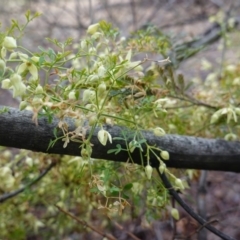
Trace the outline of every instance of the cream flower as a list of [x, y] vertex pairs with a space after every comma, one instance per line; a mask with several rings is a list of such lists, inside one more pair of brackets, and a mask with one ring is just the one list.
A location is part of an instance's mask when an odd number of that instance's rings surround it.
[[112, 142], [112, 137], [106, 130], [102, 129], [98, 132], [98, 139], [103, 146], [105, 146], [107, 142], [108, 139], [111, 144]]
[[84, 103], [90, 102], [94, 100], [95, 98], [95, 91], [88, 89], [86, 89], [83, 93], [83, 98], [82, 99]]
[[17, 72], [18, 74], [22, 74], [23, 72], [28, 71], [32, 76], [35, 80], [38, 79], [38, 70], [34, 63], [35, 62], [36, 64], [39, 60], [39, 58], [34, 56], [35, 57], [33, 57], [29, 60], [27, 55], [25, 54], [19, 54], [20, 59], [24, 62], [23, 63], [19, 65]]
[[22, 77], [18, 74], [13, 74], [11, 78], [10, 79], [11, 84], [13, 89], [13, 97], [22, 96], [24, 94], [26, 90], [26, 86], [25, 85], [22, 81]]
[[16, 39], [15, 39], [12, 37], [6, 36], [3, 41], [2, 46], [4, 47], [8, 50], [12, 50], [16, 48], [17, 46]]

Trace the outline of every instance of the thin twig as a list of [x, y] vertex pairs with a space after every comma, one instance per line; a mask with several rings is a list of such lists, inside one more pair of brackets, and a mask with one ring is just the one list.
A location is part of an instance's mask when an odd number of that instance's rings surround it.
[[60, 211], [67, 215], [78, 222], [79, 223], [85, 227], [87, 227], [91, 229], [93, 231], [97, 233], [103, 237], [107, 237], [105, 238], [112, 240], [117, 240], [116, 238], [106, 233], [101, 232], [100, 230], [90, 225], [85, 221], [78, 218], [69, 212], [61, 208], [60, 206], [56, 205], [55, 205], [58, 209]]
[[169, 95], [169, 97], [175, 98], [183, 101], [189, 102], [193, 104], [198, 106], [202, 106], [212, 109], [217, 110], [218, 108], [218, 107], [210, 105], [210, 104], [205, 103], [193, 98], [188, 95], [186, 95], [184, 96], [188, 98], [186, 98], [182, 97], [173, 95]]
[[204, 227], [206, 228], [213, 233], [218, 236], [222, 239], [227, 240], [235, 240], [235, 239], [229, 236], [218, 230], [214, 227], [208, 224], [210, 223], [208, 222], [196, 213], [194, 212], [192, 208], [188, 206], [185, 202], [179, 195], [173, 187], [164, 173], [161, 174], [158, 168], [156, 168], [160, 178], [161, 178], [164, 185], [168, 190], [169, 192], [175, 199], [184, 210], [192, 217]]
[[226, 215], [226, 214], [233, 213], [233, 212], [236, 213], [238, 211], [240, 211], [240, 206], [235, 206], [235, 207], [228, 209], [227, 210], [215, 213], [207, 217], [207, 219], [211, 219], [211, 218], [219, 216], [220, 217], [222, 217]]
[[132, 233], [124, 229], [121, 225], [116, 222], [114, 222], [114, 223], [118, 229], [120, 229], [122, 231], [126, 232], [126, 234], [130, 237], [135, 240], [141, 240], [141, 239], [137, 237]]
[[[207, 177], [207, 171], [203, 170], [202, 169], [199, 183], [197, 195], [197, 205], [198, 213], [202, 218], [206, 219], [206, 197], [207, 189], [206, 185]], [[201, 229], [200, 227], [200, 230], [196, 232], [198, 232], [198, 240], [207, 239], [207, 231], [206, 229], [202, 229], [202, 231], [200, 231]], [[204, 226], [200, 226], [202, 227]]]
[[1, 196], [0, 197], [0, 203], [1, 203], [21, 193], [26, 189], [30, 187], [35, 184], [45, 176], [56, 164], [56, 162], [52, 162], [39, 176], [32, 181], [21, 188], [12, 192], [4, 194]]
[[[207, 222], [203, 225], [198, 228], [196, 232], [198, 233], [199, 232], [202, 230], [203, 230], [204, 227], [210, 224], [216, 223], [220, 222], [216, 219], [212, 220]], [[202, 239], [204, 238], [200, 238], [198, 239]]]

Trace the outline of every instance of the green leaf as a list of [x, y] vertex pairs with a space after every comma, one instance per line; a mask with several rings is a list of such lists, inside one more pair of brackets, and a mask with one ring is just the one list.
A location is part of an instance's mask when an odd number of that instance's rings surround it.
[[111, 149], [106, 152], [109, 154], [114, 153], [115, 151], [115, 155], [119, 153], [122, 149], [121, 145], [119, 144], [116, 145], [117, 149]]
[[115, 193], [117, 192], [118, 194], [121, 190], [121, 189], [115, 186], [112, 187], [108, 190], [112, 193], [116, 192]]
[[[126, 140], [124, 138], [118, 137], [114, 137], [113, 140]], [[118, 143], [118, 145], [119, 145], [119, 144]]]
[[54, 140], [50, 140], [47, 150], [47, 151], [52, 147], [54, 146], [55, 142]]
[[127, 191], [131, 189], [133, 186], [133, 184], [131, 183], [126, 184], [123, 188], [123, 191]]
[[56, 59], [56, 55], [53, 49], [50, 48], [48, 51], [48, 55], [51, 60], [54, 61]]
[[43, 63], [44, 62], [45, 62], [44, 56], [40, 56], [39, 61], [39, 63], [40, 67]]
[[9, 109], [8, 108], [4, 106], [2, 109], [1, 107], [0, 114], [8, 112]]
[[57, 128], [54, 128], [53, 133], [55, 137], [56, 139], [57, 137]]

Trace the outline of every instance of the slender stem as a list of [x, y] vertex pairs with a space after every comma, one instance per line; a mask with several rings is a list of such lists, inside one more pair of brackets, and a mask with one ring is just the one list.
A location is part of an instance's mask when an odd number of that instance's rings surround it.
[[213, 233], [218, 236], [222, 239], [227, 240], [235, 240], [235, 239], [229, 236], [218, 230], [214, 227], [208, 224], [210, 223], [208, 222], [196, 213], [194, 212], [192, 208], [188, 206], [185, 202], [179, 195], [175, 190], [164, 173], [161, 174], [158, 168], [156, 168], [159, 176], [162, 180], [164, 185], [168, 190], [169, 192], [173, 197], [186, 212], [198, 222], [205, 228], [206, 228]]
[[79, 223], [85, 227], [88, 227], [89, 228], [103, 237], [112, 240], [117, 240], [116, 238], [106, 233], [101, 232], [101, 231], [94, 227], [90, 225], [85, 221], [78, 218], [69, 212], [68, 212], [60, 207], [60, 206], [55, 205], [58, 209], [58, 210], [67, 215], [78, 222]]

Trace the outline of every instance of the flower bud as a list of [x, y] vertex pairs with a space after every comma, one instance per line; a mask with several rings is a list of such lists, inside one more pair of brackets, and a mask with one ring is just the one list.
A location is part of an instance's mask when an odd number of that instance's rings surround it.
[[175, 220], [179, 220], [179, 212], [176, 208], [172, 208], [171, 210], [171, 214], [172, 216]]
[[160, 157], [164, 160], [169, 160], [169, 153], [166, 151], [161, 151], [160, 153]]
[[30, 167], [34, 166], [33, 165], [33, 159], [29, 157], [27, 157], [25, 161], [26, 161], [26, 164]]
[[[91, 39], [95, 40], [99, 39], [102, 35], [100, 32], [95, 32], [91, 37]], [[99, 45], [100, 45], [100, 44], [99, 43]]]
[[159, 167], [159, 170], [162, 175], [166, 169], [166, 164], [162, 162]]
[[103, 65], [101, 65], [98, 69], [98, 75], [99, 77], [103, 77], [105, 75], [106, 71], [107, 71]]
[[10, 60], [14, 59], [18, 59], [18, 52], [14, 52], [10, 54], [9, 59]]
[[0, 168], [0, 175], [1, 177], [6, 176], [12, 173], [12, 171], [9, 167], [5, 166], [4, 166]]
[[99, 23], [95, 23], [97, 24], [93, 24], [88, 27], [87, 32], [87, 33], [93, 35], [96, 31], [97, 33], [97, 31], [99, 27]]
[[71, 100], [76, 100], [76, 95], [75, 91], [71, 91], [70, 93], [69, 91], [68, 98]]
[[8, 89], [12, 86], [11, 83], [10, 79], [4, 79], [2, 82], [2, 86], [1, 84], [2, 89]]
[[10, 79], [11, 83], [13, 87], [13, 97], [21, 96], [25, 93], [26, 89], [26, 87], [24, 83], [22, 81], [22, 77], [18, 74], [13, 74], [11, 78]]
[[212, 124], [216, 123], [219, 119], [221, 115], [220, 112], [215, 112], [212, 116], [210, 122]]
[[40, 97], [36, 96], [35, 96], [32, 101], [32, 104], [35, 105], [42, 105], [43, 103], [42, 99]]
[[4, 167], [0, 167], [0, 172], [1, 184], [1, 188], [3, 191], [7, 191], [11, 190], [15, 182], [15, 178], [13, 177], [11, 168], [6, 166]]
[[94, 126], [94, 123], [95, 125], [98, 119], [96, 115], [92, 115], [89, 119], [89, 126]]
[[30, 59], [36, 63], [38, 63], [40, 58], [36, 56], [34, 56]]
[[176, 187], [180, 189], [180, 190], [184, 190], [185, 188], [181, 179], [177, 178], [176, 177], [175, 183]]
[[38, 85], [35, 90], [35, 93], [38, 94], [42, 94], [43, 93], [43, 89], [41, 85], [38, 84]]
[[92, 54], [96, 54], [96, 48], [92, 47], [89, 48], [89, 53]]
[[147, 176], [148, 180], [150, 180], [152, 175], [153, 169], [150, 165], [147, 165], [145, 168], [145, 172]]
[[12, 152], [8, 150], [5, 150], [2, 155], [4, 159], [10, 160], [12, 156]]
[[94, 111], [96, 110], [96, 106], [93, 104], [86, 104], [85, 107], [87, 109]]
[[99, 79], [98, 75], [94, 74], [91, 75], [90, 74], [87, 80], [87, 82], [92, 83], [97, 82]]
[[87, 44], [86, 40], [82, 40], [80, 43], [81, 48], [84, 49], [87, 45]]
[[137, 143], [137, 141], [135, 140], [131, 140], [133, 141], [129, 142], [129, 149], [131, 153], [135, 150]]
[[6, 48], [8, 50], [12, 50], [17, 47], [17, 45], [16, 40], [12, 37], [10, 37], [6, 36], [3, 41], [2, 46]]
[[28, 60], [29, 56], [26, 54], [19, 52], [18, 55], [20, 59], [24, 62]]
[[84, 103], [94, 100], [95, 96], [95, 92], [92, 90], [86, 89], [83, 93], [83, 101]]
[[98, 94], [99, 96], [103, 95], [106, 91], [106, 85], [103, 81], [98, 87]]
[[20, 111], [24, 110], [27, 106], [27, 102], [25, 101], [21, 101], [19, 105], [19, 109]]
[[153, 129], [153, 132], [155, 136], [160, 136], [158, 137], [163, 136], [166, 134], [164, 130], [162, 128], [158, 127], [157, 127]]

